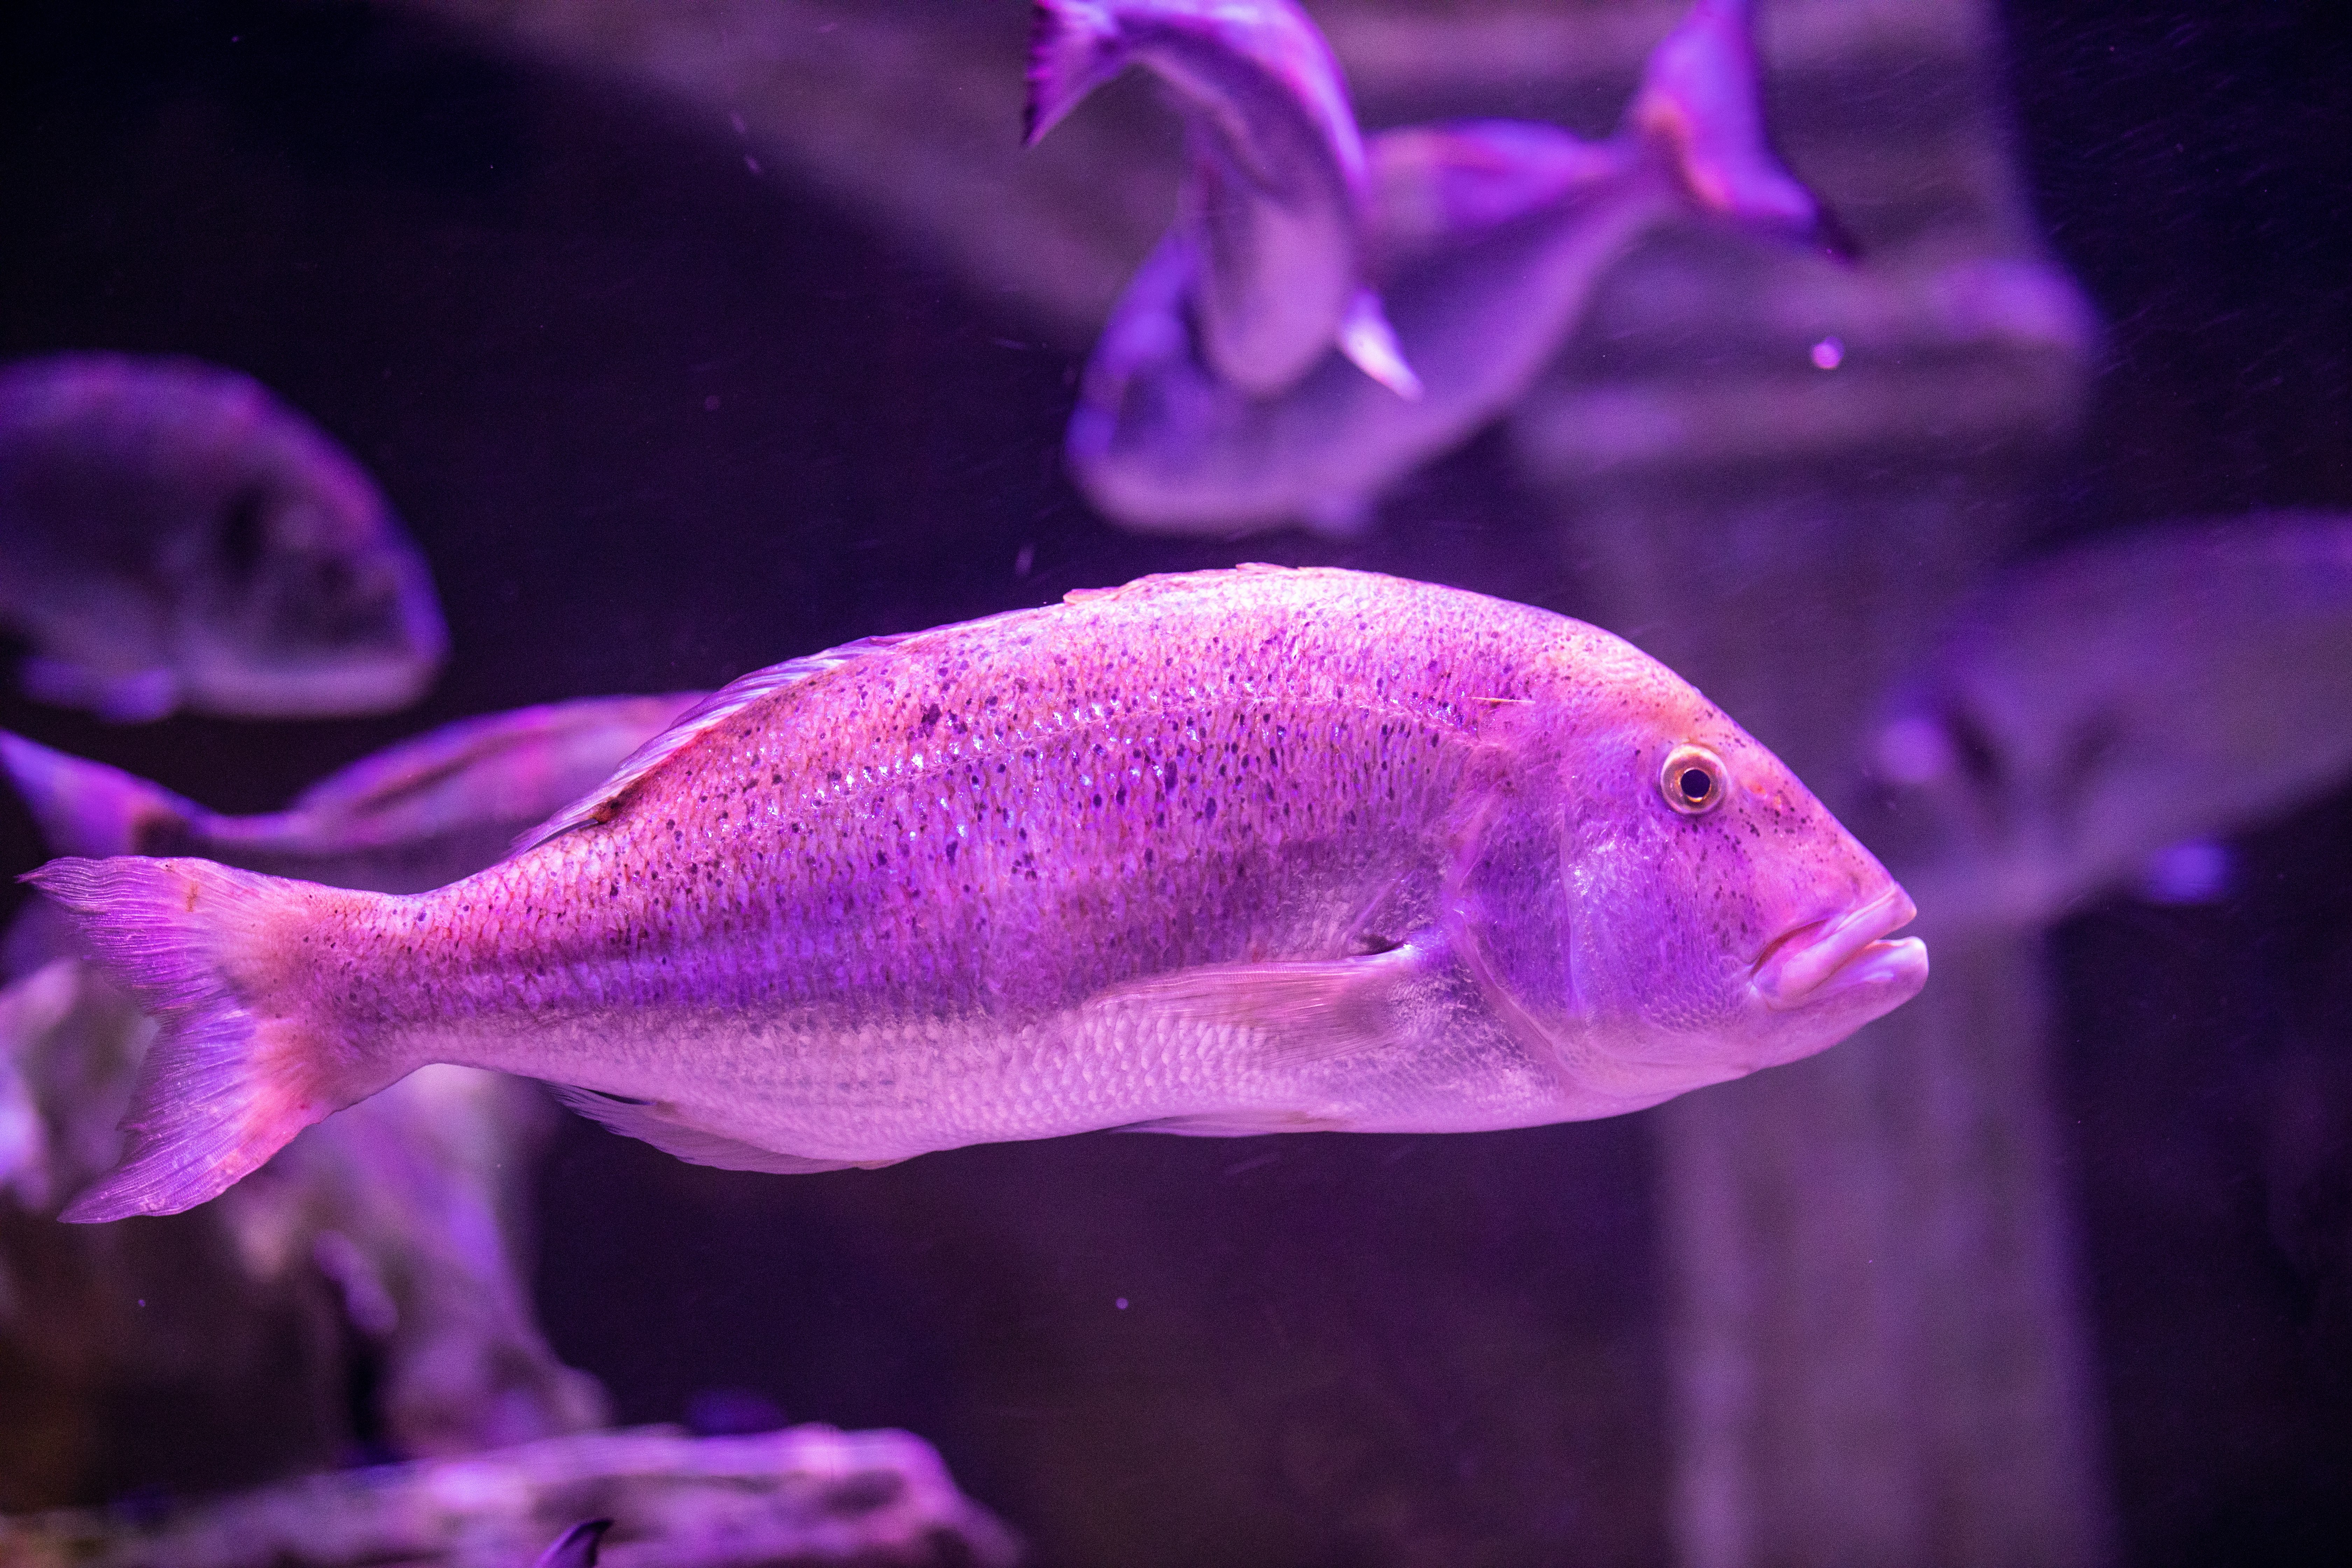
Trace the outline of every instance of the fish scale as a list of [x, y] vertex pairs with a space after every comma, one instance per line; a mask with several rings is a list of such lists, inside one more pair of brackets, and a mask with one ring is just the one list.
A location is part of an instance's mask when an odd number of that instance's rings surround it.
[[[1206, 1134], [1305, 1129], [1465, 1131], [1612, 1113], [1823, 1046], [1916, 990], [1925, 951], [1875, 940], [1908, 917], [1908, 900], [1778, 762], [1673, 674], [1614, 637], [1548, 612], [1423, 584], [1334, 569], [1255, 568], [1162, 577], [965, 625], [863, 643], [755, 673], [694, 709], [511, 859], [444, 889], [406, 898], [321, 889], [185, 860], [58, 861], [36, 876], [167, 1026], [158, 1056], [186, 1069], [143, 1100], [131, 1160], [81, 1203], [86, 1218], [201, 1200], [300, 1125], [435, 1059], [547, 1078], [598, 1119], [691, 1160], [773, 1171], [884, 1163], [938, 1148], [1121, 1125]], [[1699, 744], [1722, 773], [1722, 810], [1702, 816], [1667, 805], [1659, 771], [1675, 747]], [[1818, 998], [1777, 988], [1800, 957]]]

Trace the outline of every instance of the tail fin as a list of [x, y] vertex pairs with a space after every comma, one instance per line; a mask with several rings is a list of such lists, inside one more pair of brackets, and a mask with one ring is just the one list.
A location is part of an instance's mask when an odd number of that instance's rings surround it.
[[163, 1026], [143, 1064], [124, 1129], [131, 1138], [122, 1163], [67, 1206], [61, 1217], [79, 1223], [178, 1212], [215, 1196], [265, 1162], [304, 1127], [397, 1079], [412, 1063], [380, 1068], [273, 993], [300, 928], [321, 916], [321, 902], [374, 897], [230, 869], [202, 859], [56, 859], [26, 878], [68, 911], [97, 964], [130, 990]]
[[1092, 90], [1121, 69], [1128, 60], [1116, 26], [1100, 5], [1083, 4], [1078, 0], [1035, 0], [1033, 11], [1027, 72], [1029, 89], [1024, 110], [1024, 145], [1034, 145]]
[[108, 765], [63, 753], [5, 731], [0, 731], [0, 761], [31, 811], [51, 849], [58, 854], [96, 857], [167, 852], [185, 841], [194, 822], [210, 815], [205, 809], [153, 784]]
[[1651, 54], [1639, 91], [1628, 111], [1628, 123], [1667, 152], [1689, 197], [1703, 208], [1730, 217], [1811, 236], [1824, 229], [1825, 213], [1811, 191], [1785, 169], [1769, 146], [1763, 121], [1759, 70], [1749, 30], [1748, 0], [1695, 0], [1690, 14]]

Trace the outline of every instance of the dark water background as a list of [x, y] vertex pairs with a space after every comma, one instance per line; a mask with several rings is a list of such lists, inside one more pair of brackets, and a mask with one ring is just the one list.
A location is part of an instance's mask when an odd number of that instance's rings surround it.
[[[320, 773], [434, 721], [563, 696], [695, 687], [855, 637], [975, 616], [1150, 572], [1267, 558], [1391, 570], [1579, 611], [1580, 583], [1490, 446], [1475, 446], [1410, 484], [1363, 543], [1142, 542], [1095, 521], [1056, 466], [1076, 362], [820, 201], [749, 169], [725, 125], [473, 48], [410, 18], [351, 5], [34, 3], [0, 19], [0, 356], [86, 347], [190, 353], [249, 371], [345, 442], [377, 474], [435, 565], [456, 655], [426, 704], [390, 719], [265, 727], [190, 719], [125, 730], [0, 697], [0, 724], [131, 769], [225, 810], [272, 807]], [[790, 1180], [703, 1171], [572, 1121], [545, 1168], [539, 1291], [556, 1349], [607, 1382], [626, 1421], [680, 1419], [698, 1393], [751, 1390], [794, 1419], [908, 1426], [937, 1442], [965, 1487], [1033, 1536], [1044, 1563], [1663, 1562], [1665, 1426], [1646, 1136], [1639, 1118], [1470, 1138], [1081, 1139], [931, 1155], [887, 1172]], [[2063, 1083], [2115, 1481], [2135, 1563], [2305, 1562], [2352, 1530], [2352, 797], [2251, 837], [2238, 896], [2214, 909], [2165, 911], [2120, 900], [2062, 928]], [[2110, 324], [2091, 430], [2047, 498], [2046, 537], [2264, 506], [2352, 503], [2352, 46], [2326, 5], [2016, 4], [2007, 7], [2021, 157], [2053, 243]], [[28, 820], [0, 802], [0, 848], [11, 871], [42, 858]]]

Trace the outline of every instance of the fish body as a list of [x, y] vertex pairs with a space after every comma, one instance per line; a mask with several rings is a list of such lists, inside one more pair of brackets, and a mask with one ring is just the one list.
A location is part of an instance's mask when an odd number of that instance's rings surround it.
[[1034, 143], [1090, 91], [1134, 62], [1151, 69], [1171, 87], [1183, 115], [1189, 149], [1176, 233], [1194, 262], [1186, 300], [1201, 353], [1221, 380], [1249, 398], [1283, 394], [1335, 348], [1396, 395], [1418, 390], [1365, 276], [1366, 156], [1339, 68], [1319, 31], [1292, 0], [1037, 0], [1034, 14], [1026, 136]]
[[239, 816], [215, 813], [144, 779], [0, 731], [0, 759], [57, 853], [89, 857], [196, 855], [229, 865], [335, 885], [394, 892], [422, 891], [464, 877], [504, 857], [517, 836], [592, 786], [705, 693], [576, 700], [461, 721], [363, 759], [308, 789], [283, 811]]
[[1538, 609], [1363, 573], [1258, 568], [1152, 579], [975, 623], [866, 643], [758, 673], [713, 696], [513, 858], [434, 893], [395, 898], [273, 880], [191, 859], [57, 860], [33, 879], [72, 914], [95, 955], [165, 1021], [127, 1163], [70, 1211], [79, 1219], [174, 1209], [217, 1193], [299, 1127], [433, 1060], [544, 1077], [606, 1122], [698, 1162], [772, 1171], [886, 1163], [930, 1150], [1118, 1126], [1214, 1135], [1293, 1130], [1471, 1131], [1612, 1114], [1822, 1048], [1915, 993], [1927, 971], [1919, 942], [1885, 940], [1912, 912], [1906, 894], [1773, 757], [1672, 673], [1609, 634]]
[[[1302, 522], [1337, 532], [1360, 527], [1382, 489], [1455, 445], [1516, 402], [1576, 326], [1605, 270], [1661, 223], [1717, 217], [1777, 237], [1810, 237], [1823, 217], [1810, 193], [1780, 166], [1765, 140], [1745, 5], [1703, 0], [1656, 49], [1617, 135], [1593, 143], [1552, 126], [1519, 121], [1467, 121], [1389, 131], [1367, 142], [1368, 190], [1361, 242], [1366, 286], [1381, 303], [1401, 362], [1411, 364], [1416, 395], [1399, 398], [1328, 352], [1279, 390], [1246, 384], [1228, 374], [1194, 327], [1209, 290], [1210, 253], [1181, 225], [1155, 250], [1115, 310], [1089, 363], [1066, 441], [1074, 473], [1095, 504], [1122, 524], [1149, 532], [1221, 532]], [[1277, 294], [1294, 285], [1272, 271], [1258, 282]]]
[[34, 644], [23, 675], [29, 695], [123, 721], [150, 720], [178, 710], [273, 719], [385, 711], [415, 701], [436, 675], [446, 651], [446, 633], [425, 563], [376, 488], [349, 454], [246, 375], [192, 361], [78, 353], [0, 368], [0, 616]]
[[1905, 875], [1934, 925], [2040, 925], [2142, 874], [2159, 895], [2178, 898], [2227, 880], [2204, 840], [2242, 828], [2335, 785], [2352, 771], [2352, 516], [2289, 512], [2163, 525], [2099, 539], [2005, 574], [1963, 607], [1930, 660], [1893, 696], [1876, 728], [1871, 766], [1881, 793], [1866, 832]]

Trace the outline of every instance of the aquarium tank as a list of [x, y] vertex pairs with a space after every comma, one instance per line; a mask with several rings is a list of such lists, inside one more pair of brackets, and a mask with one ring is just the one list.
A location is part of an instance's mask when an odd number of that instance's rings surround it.
[[2352, 1530], [2352, 35], [2321, 5], [2085, 0], [21, 0], [0, 17], [0, 1566], [1253, 1568], [2157, 1568], [2333, 1561]]

